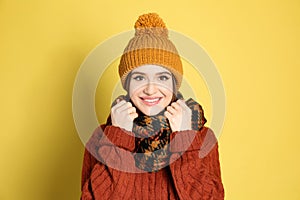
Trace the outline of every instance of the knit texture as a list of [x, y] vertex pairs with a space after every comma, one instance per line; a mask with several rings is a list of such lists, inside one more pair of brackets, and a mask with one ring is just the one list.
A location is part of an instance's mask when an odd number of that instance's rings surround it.
[[[199, 131], [185, 131], [173, 132], [170, 139], [174, 140], [171, 150], [172, 153], [169, 166], [162, 169], [156, 172], [146, 173], [132, 173], [121, 171], [105, 165], [101, 162], [106, 162], [111, 159], [115, 162], [120, 162], [118, 160], [120, 153], [117, 148], [126, 151], [134, 151], [134, 137], [129, 136], [125, 130], [117, 127], [101, 125], [97, 128], [92, 137], [86, 146], [84, 157], [82, 172], [82, 189], [81, 200], [106, 200], [110, 199], [115, 200], [135, 200], [145, 199], [154, 200], [158, 199], [165, 200], [171, 199], [190, 200], [224, 200], [224, 191], [221, 178], [218, 148], [214, 134], [209, 128], [204, 127]], [[126, 162], [134, 166], [134, 155], [126, 157]], [[207, 150], [211, 151], [203, 158], [199, 158], [199, 151], [205, 151]], [[107, 136], [114, 146], [102, 141], [103, 135]], [[183, 141], [191, 141], [190, 137], [193, 139], [187, 150]], [[209, 143], [203, 144], [204, 138], [208, 138]]]
[[134, 27], [135, 29], [135, 33], [134, 37], [130, 40], [123, 53], [120, 60], [119, 67], [119, 73], [123, 87], [125, 88], [125, 84], [128, 73], [137, 67], [148, 64], [158, 65], [163, 67], [169, 70], [173, 73], [176, 80], [176, 85], [177, 91], [181, 84], [183, 71], [182, 67], [182, 63], [180, 57], [174, 44], [169, 40], [168, 35], [168, 31], [162, 19], [155, 13], [148, 13], [140, 16], [136, 22]]
[[[86, 200], [96, 199], [130, 200], [134, 199], [138, 200], [143, 199], [159, 199], [163, 200], [174, 199], [188, 200], [192, 199], [215, 200], [224, 200], [224, 191], [221, 178], [217, 139], [211, 129], [203, 126], [198, 130], [194, 130], [178, 131], [170, 133], [169, 138], [170, 142], [169, 144], [167, 165], [158, 170], [150, 167], [152, 172], [144, 172], [145, 168], [137, 165], [137, 152], [141, 147], [140, 138], [136, 137], [135, 133], [107, 124], [98, 127], [93, 134], [86, 146], [84, 157], [82, 172], [82, 194], [81, 199]], [[199, 117], [198, 120], [192, 120], [194, 127], [204, 124], [206, 120], [203, 115], [203, 118]], [[148, 138], [148, 143], [152, 143], [154, 138]], [[122, 171], [114, 166], [121, 166]], [[206, 156], [198, 156], [202, 154]]]
[[[136, 109], [138, 116], [134, 121], [134, 123], [132, 131], [135, 137], [135, 152], [138, 153], [134, 155], [135, 163], [138, 168], [148, 172], [157, 171], [168, 165], [170, 156], [169, 148], [170, 136], [172, 132], [168, 119], [164, 116], [165, 108], [159, 113], [153, 116], [148, 116], [143, 113], [136, 107], [131, 100], [132, 105], [137, 108]], [[191, 124], [192, 130], [199, 130], [203, 127], [206, 122], [206, 120], [204, 116], [204, 112], [201, 105], [200, 105], [195, 101], [191, 98], [186, 101], [187, 106], [191, 109], [192, 113], [192, 119]], [[113, 102], [111, 108], [117, 104], [117, 99], [120, 100], [130, 101], [128, 94], [126, 96], [122, 95], [118, 96]], [[182, 94], [178, 90], [176, 98], [171, 101], [169, 105], [178, 100], [183, 98]], [[110, 119], [108, 120], [107, 125], [111, 125]]]

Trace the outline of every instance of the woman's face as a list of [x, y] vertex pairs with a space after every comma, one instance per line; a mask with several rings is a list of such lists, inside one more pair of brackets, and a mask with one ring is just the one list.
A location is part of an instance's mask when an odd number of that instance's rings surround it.
[[162, 67], [155, 65], [144, 65], [137, 68], [132, 71], [131, 74], [129, 86], [129, 94], [132, 102], [136, 105], [138, 109], [146, 115], [150, 116], [155, 115], [162, 111], [166, 107], [168, 106], [172, 99], [173, 95], [173, 84], [172, 75], [170, 71]]

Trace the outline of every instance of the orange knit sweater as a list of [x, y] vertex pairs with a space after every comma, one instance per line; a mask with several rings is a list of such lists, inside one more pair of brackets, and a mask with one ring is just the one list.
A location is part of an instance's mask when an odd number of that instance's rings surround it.
[[[221, 179], [217, 140], [210, 128], [204, 127], [199, 131], [184, 131], [174, 132], [171, 134], [172, 146], [170, 142], [171, 159], [176, 160], [168, 166], [156, 172], [132, 173], [118, 170], [105, 165], [94, 157], [100, 156], [98, 158], [107, 161], [112, 158], [111, 162], [122, 162], [117, 159], [120, 153], [120, 149], [125, 152], [133, 151], [135, 147], [135, 138], [127, 131], [118, 127], [101, 125], [97, 128], [87, 144], [85, 151], [82, 172], [82, 190], [81, 199], [84, 200], [96, 199], [131, 200], [135, 199], [138, 200], [145, 199], [150, 200], [159, 199], [163, 200], [172, 199], [191, 200], [189, 199], [204, 200], [220, 200], [224, 199], [224, 191]], [[134, 157], [129, 155], [123, 165], [134, 166]], [[201, 155], [207, 155], [204, 157], [198, 155], [201, 148]], [[104, 133], [107, 137], [102, 137]], [[187, 144], [190, 144], [187, 150]], [[107, 139], [111, 140], [108, 143]]]

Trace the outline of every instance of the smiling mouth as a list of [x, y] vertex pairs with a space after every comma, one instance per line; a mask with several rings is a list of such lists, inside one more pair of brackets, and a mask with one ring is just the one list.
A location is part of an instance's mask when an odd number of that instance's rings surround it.
[[149, 98], [144, 98], [140, 97], [140, 98], [144, 104], [148, 105], [149, 106], [153, 106], [159, 103], [162, 98], [163, 97]]

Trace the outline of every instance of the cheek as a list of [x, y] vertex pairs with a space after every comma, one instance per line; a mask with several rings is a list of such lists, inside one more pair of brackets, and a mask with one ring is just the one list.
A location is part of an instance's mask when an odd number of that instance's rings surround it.
[[173, 81], [171, 80], [170, 80], [165, 83], [160, 85], [162, 86], [160, 87], [163, 92], [169, 95], [173, 95], [173, 89], [174, 91], [173, 85]]
[[139, 84], [132, 82], [130, 82], [128, 89], [130, 90], [128, 91], [131, 96], [139, 93], [143, 90], [143, 86], [144, 84], [139, 83]]
[[131, 99], [135, 104], [137, 99], [138, 101], [141, 92], [143, 91], [140, 89], [134, 88], [136, 89], [133, 88], [129, 90], [129, 95]]
[[130, 84], [129, 83], [128, 92], [131, 98], [132, 97], [135, 95], [136, 95], [137, 91], [137, 88], [134, 86], [136, 85]]
[[172, 87], [168, 87], [164, 86], [165, 87], [160, 87], [160, 91], [167, 97], [172, 97], [173, 95], [173, 88]]
[[168, 101], [169, 104], [172, 99], [173, 97], [173, 92], [169, 91], [168, 91], [166, 95], [166, 98]]

